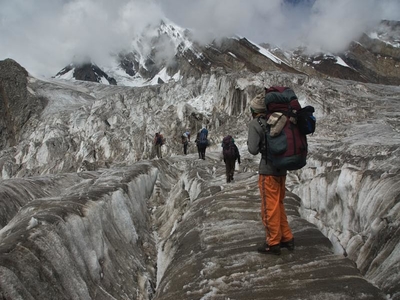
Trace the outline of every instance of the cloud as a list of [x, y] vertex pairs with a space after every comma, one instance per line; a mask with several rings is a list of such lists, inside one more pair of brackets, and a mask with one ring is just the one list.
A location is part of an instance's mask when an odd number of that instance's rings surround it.
[[[95, 62], [107, 63], [110, 53], [131, 47], [132, 39], [139, 34], [149, 23], [156, 24], [162, 19], [167, 18], [182, 27], [192, 29], [199, 41], [206, 42], [223, 36], [240, 35], [258, 43], [266, 42], [280, 46], [289, 47], [308, 45], [312, 50], [341, 51], [364, 31], [382, 19], [400, 20], [400, 2], [396, 0], [304, 0], [300, 1], [286, 0], [200, 0], [51, 0], [27, 1], [23, 0], [0, 0], [0, 59], [13, 58], [36, 76], [52, 76], [72, 61], [73, 56], [90, 55]], [[300, 2], [292, 6], [291, 2]]]
[[310, 49], [317, 50], [336, 52], [344, 50], [349, 44], [352, 41], [359, 38], [362, 33], [376, 25], [381, 19], [379, 11], [381, 7], [377, 4], [385, 1], [378, 2], [375, 0], [338, 0], [334, 1], [316, 1], [312, 9], [308, 22], [305, 22], [300, 30], [302, 40]]
[[37, 0], [33, 6], [32, 1], [16, 0], [11, 1], [5, 0], [0, 0], [0, 59], [11, 58], [23, 65], [30, 72], [37, 76], [52, 76], [71, 62], [75, 56], [81, 57], [89, 55], [95, 61], [105, 63], [110, 59], [110, 53], [129, 47], [133, 38], [141, 32], [147, 24], [159, 22], [164, 16], [159, 6], [154, 1], [138, 0], [133, 1], [125, 0], [116, 0], [112, 1], [104, 0]]
[[192, 0], [159, 0], [160, 4], [169, 17], [186, 27], [195, 29], [202, 35], [204, 40], [231, 34], [237, 34], [259, 43], [265, 42], [285, 47], [294, 47], [306, 45], [315, 51], [321, 50], [334, 52], [344, 50], [353, 39], [358, 38], [363, 32], [383, 19], [400, 20], [400, 0], [304, 0], [300, 1], [286, 0], [271, 0], [267, 1], [259, 0], [246, 1], [236, 0], [221, 0], [217, 1], [209, 0], [196, 1]]
[[267, 6], [265, 0], [254, 0], [250, 1], [238, 0], [218, 0], [220, 1], [208, 0], [197, 1], [189, 0], [166, 0], [168, 1], [158, 0], [163, 10], [170, 19], [184, 27], [189, 28], [196, 31], [196, 35], [205, 41], [224, 36], [231, 36], [236, 34], [255, 37], [260, 36], [268, 36], [270, 29], [264, 26], [270, 24], [283, 23], [282, 14], [276, 12], [280, 10], [281, 0], [269, 0]]

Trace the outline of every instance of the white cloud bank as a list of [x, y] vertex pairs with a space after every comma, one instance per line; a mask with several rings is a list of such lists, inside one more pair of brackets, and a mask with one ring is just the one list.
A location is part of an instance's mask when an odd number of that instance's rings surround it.
[[13, 58], [37, 76], [52, 76], [69, 63], [75, 55], [90, 55], [94, 61], [104, 61], [109, 58], [109, 53], [120, 49], [129, 47], [133, 37], [138, 34], [150, 23], [155, 23], [166, 17], [181, 26], [194, 29], [200, 41], [218, 37], [237, 34], [259, 43], [266, 42], [287, 47], [307, 45], [313, 49], [335, 52], [344, 49], [349, 42], [382, 19], [400, 20], [400, 0], [302, 0], [310, 5], [284, 5], [282, 0], [200, 0], [53, 0], [26, 1], [22, 0], [0, 0], [0, 59]]

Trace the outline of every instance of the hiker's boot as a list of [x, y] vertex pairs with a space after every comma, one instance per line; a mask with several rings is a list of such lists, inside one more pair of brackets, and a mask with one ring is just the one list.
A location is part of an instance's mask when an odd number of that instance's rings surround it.
[[270, 246], [266, 243], [262, 244], [264, 245], [259, 246], [257, 250], [259, 253], [266, 254], [280, 255], [281, 253], [280, 245], [279, 244], [277, 245]]
[[285, 242], [281, 242], [280, 245], [281, 248], [286, 248], [290, 251], [293, 251], [295, 249], [294, 238], [293, 238], [290, 240]]

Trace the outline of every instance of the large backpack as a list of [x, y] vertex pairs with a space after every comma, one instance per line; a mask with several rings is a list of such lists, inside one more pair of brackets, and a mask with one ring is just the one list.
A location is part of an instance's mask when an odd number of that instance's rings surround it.
[[[296, 112], [301, 111], [301, 107], [293, 90], [287, 87], [272, 87], [266, 90], [265, 102], [267, 109], [267, 117], [269, 117], [275, 112], [281, 113], [286, 117], [284, 126], [280, 133], [274, 136], [270, 134], [272, 125], [268, 125], [265, 129], [266, 133], [266, 146], [265, 153], [272, 162], [275, 167], [288, 170], [296, 170], [300, 169], [306, 165], [306, 161], [308, 150], [307, 138], [305, 133], [307, 129], [301, 130], [297, 123], [297, 117]], [[308, 129], [309, 133], [315, 129], [315, 123], [313, 129]], [[264, 127], [260, 120], [259, 123]], [[307, 114], [309, 115], [309, 110], [307, 110]]]
[[222, 151], [224, 159], [236, 159], [236, 154], [235, 147], [232, 136], [230, 135], [228, 135], [223, 138], [222, 145], [223, 151]]
[[208, 146], [208, 140], [207, 138], [208, 134], [208, 130], [205, 128], [203, 128], [200, 132], [198, 140], [198, 145], [200, 146], [204, 146], [204, 147]]

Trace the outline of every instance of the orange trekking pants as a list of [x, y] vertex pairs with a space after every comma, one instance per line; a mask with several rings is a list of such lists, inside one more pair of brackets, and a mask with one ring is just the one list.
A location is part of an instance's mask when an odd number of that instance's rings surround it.
[[283, 201], [285, 194], [285, 186], [286, 176], [273, 176], [260, 174], [258, 183], [261, 197], [261, 217], [266, 230], [266, 243], [270, 246], [278, 245], [281, 242], [286, 242], [292, 239], [293, 235], [288, 223]]

